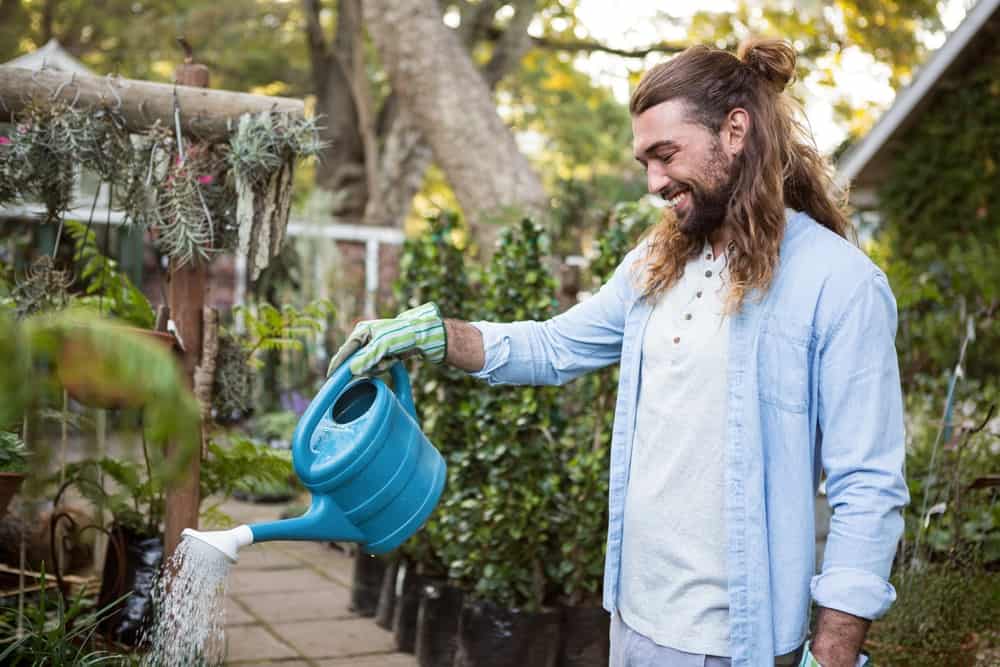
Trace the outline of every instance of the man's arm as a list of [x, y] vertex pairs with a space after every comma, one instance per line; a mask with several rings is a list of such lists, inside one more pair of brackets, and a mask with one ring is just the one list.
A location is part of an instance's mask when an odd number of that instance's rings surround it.
[[854, 667], [861, 650], [866, 634], [871, 622], [867, 619], [829, 608], [820, 608], [818, 616], [816, 632], [809, 648], [814, 658], [824, 667]]
[[821, 611], [812, 647], [813, 656], [825, 667], [854, 666], [870, 620], [884, 615], [896, 597], [888, 578], [903, 525], [901, 510], [909, 498], [902, 472], [905, 452], [901, 389], [895, 345], [896, 305], [885, 277], [877, 271], [862, 282], [845, 303], [844, 310], [820, 345], [818, 424], [822, 436], [820, 454], [826, 477], [826, 491], [833, 511], [822, 571], [812, 582], [812, 595]]
[[485, 362], [485, 352], [482, 334], [477, 328], [466, 322], [450, 319], [444, 319], [447, 341], [447, 353], [445, 361], [449, 364], [467, 372], [476, 372], [481, 370]]

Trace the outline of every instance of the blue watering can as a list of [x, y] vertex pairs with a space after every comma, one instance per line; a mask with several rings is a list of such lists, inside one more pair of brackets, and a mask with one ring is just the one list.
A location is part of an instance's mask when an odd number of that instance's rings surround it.
[[368, 553], [382, 554], [395, 549], [419, 529], [433, 511], [443, 490], [446, 476], [446, 463], [418, 426], [408, 374], [399, 361], [390, 368], [394, 391], [378, 378], [353, 378], [346, 362], [335, 371], [309, 405], [297, 425], [292, 440], [292, 454], [295, 473], [313, 496], [309, 511], [297, 518], [242, 526], [224, 531], [183, 530], [182, 536], [205, 542], [236, 562], [238, 549], [254, 542], [280, 540], [349, 541], [360, 543]]

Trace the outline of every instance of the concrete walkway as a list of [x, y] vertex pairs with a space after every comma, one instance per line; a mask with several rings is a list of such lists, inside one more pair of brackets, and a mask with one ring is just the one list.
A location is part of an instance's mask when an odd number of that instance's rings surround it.
[[[253, 545], [244, 549], [230, 574], [226, 613], [227, 665], [267, 665], [327, 667], [351, 665], [357, 667], [417, 667], [414, 656], [395, 652], [392, 634], [377, 626], [372, 618], [362, 618], [348, 611], [353, 559], [326, 544], [303, 542], [273, 542]], [[277, 519], [284, 506], [251, 504], [228, 500], [221, 510], [241, 523]]]

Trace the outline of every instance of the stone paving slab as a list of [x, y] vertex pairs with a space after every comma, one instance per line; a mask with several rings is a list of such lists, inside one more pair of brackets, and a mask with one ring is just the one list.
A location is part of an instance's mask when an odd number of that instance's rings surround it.
[[231, 595], [240, 596], [244, 594], [272, 592], [279, 592], [290, 594], [301, 592], [335, 590], [344, 586], [336, 582], [332, 581], [313, 570], [302, 567], [294, 569], [272, 570], [241, 570], [235, 567], [230, 574], [229, 591]]
[[256, 619], [248, 613], [245, 607], [236, 600], [230, 596], [225, 600], [225, 626], [240, 625], [256, 623]]
[[273, 626], [276, 633], [285, 639], [300, 652], [302, 656], [309, 658], [329, 658], [378, 653], [391, 653], [395, 648], [393, 635], [377, 626], [370, 618], [355, 617], [336, 621], [319, 620], [277, 624]]
[[315, 663], [320, 667], [417, 667], [417, 661], [413, 655], [398, 653], [384, 654], [361, 657], [355, 656], [355, 657], [327, 660], [320, 660]]
[[350, 591], [341, 587], [330, 587], [317, 591], [258, 593], [241, 596], [237, 598], [250, 612], [258, 617], [286, 621], [333, 619], [355, 617], [348, 609], [350, 598]]
[[302, 658], [295, 649], [274, 635], [261, 624], [233, 626], [226, 628], [227, 654], [227, 662], [250, 661], [259, 661], [263, 659], [288, 658]]

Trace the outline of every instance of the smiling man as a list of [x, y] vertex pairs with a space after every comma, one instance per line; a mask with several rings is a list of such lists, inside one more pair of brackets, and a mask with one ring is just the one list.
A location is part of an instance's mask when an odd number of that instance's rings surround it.
[[[826, 164], [797, 118], [785, 88], [794, 75], [795, 53], [785, 42], [769, 40], [746, 43], [737, 54], [696, 46], [647, 72], [630, 100], [635, 156], [646, 170], [649, 190], [668, 202], [664, 220], [629, 254], [600, 293], [547, 322], [492, 323], [445, 320], [431, 303], [389, 320], [362, 322], [330, 364], [334, 368], [359, 349], [349, 363], [357, 375], [373, 369], [385, 358], [417, 353], [434, 362], [446, 361], [492, 383], [562, 384], [591, 369], [621, 363], [610, 466], [609, 526], [604, 587], [605, 608], [612, 614], [612, 666], [849, 666], [865, 663], [861, 649], [870, 620], [884, 614], [896, 596], [888, 580], [908, 496], [902, 473], [904, 447], [901, 394], [895, 348], [896, 306], [884, 274], [848, 239], [852, 227], [838, 203]], [[833, 514], [822, 571], [815, 573], [813, 503], [823, 472]], [[810, 599], [819, 607], [815, 635], [808, 641]]]

